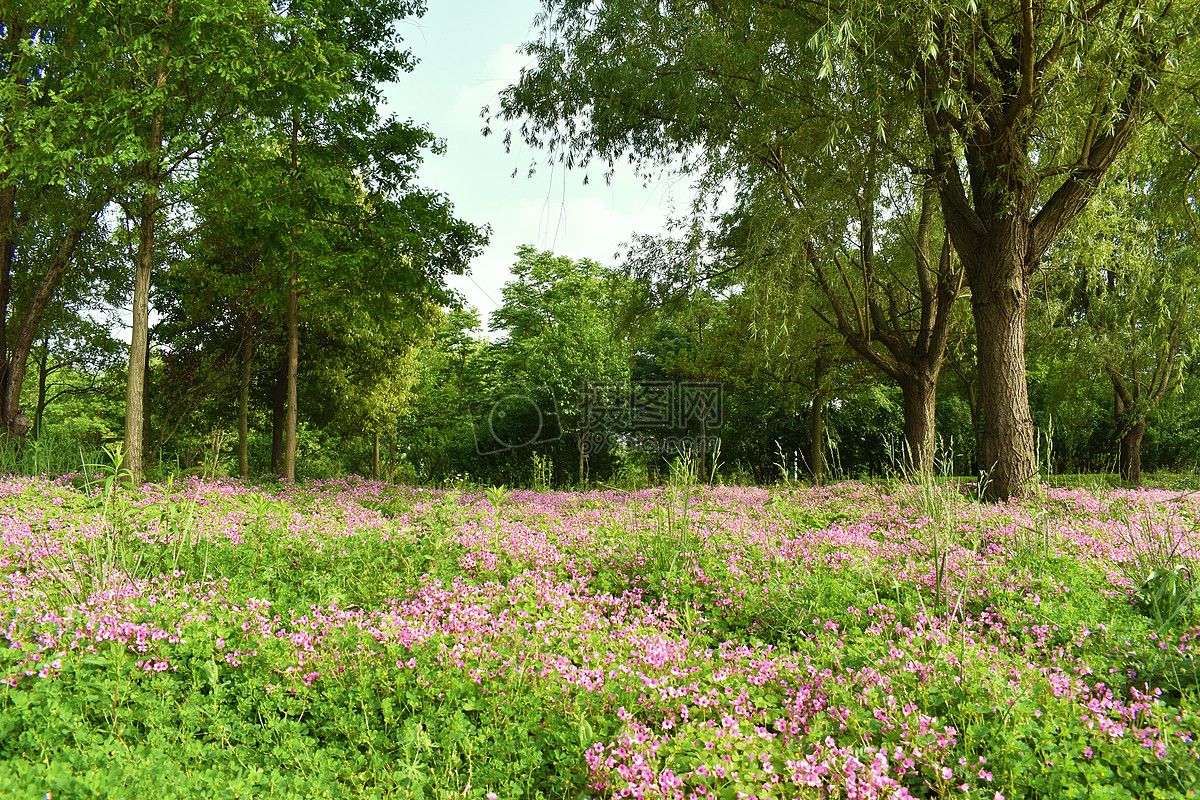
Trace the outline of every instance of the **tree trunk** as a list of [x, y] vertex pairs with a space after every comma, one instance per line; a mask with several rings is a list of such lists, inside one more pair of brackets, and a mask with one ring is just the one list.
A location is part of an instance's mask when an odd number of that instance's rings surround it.
[[1123, 481], [1133, 486], [1140, 486], [1142, 481], [1141, 456], [1141, 446], [1146, 428], [1146, 420], [1144, 416], [1135, 420], [1127, 418], [1123, 419], [1118, 418], [1117, 422], [1122, 432], [1119, 451], [1119, 463], [1120, 473]]
[[974, 445], [972, 474], [979, 475], [983, 468], [984, 460], [982, 445], [983, 441], [984, 417], [976, 383], [963, 375], [964, 391], [970, 412], [974, 437]]
[[932, 377], [927, 374], [917, 374], [900, 380], [903, 399], [905, 447], [904, 461], [905, 469], [914, 474], [934, 471], [935, 444], [936, 376]]
[[297, 448], [297, 428], [298, 424], [297, 403], [298, 339], [298, 306], [297, 275], [293, 272], [290, 281], [288, 301], [288, 339], [287, 350], [286, 441], [284, 457], [284, 479], [290, 482], [295, 480]]
[[[11, 266], [15, 253], [15, 202], [16, 186], [6, 186], [0, 189], [0, 388], [6, 384], [10, 365], [7, 337], [8, 313], [10, 298]], [[0, 408], [0, 419], [8, 421], [7, 408]], [[7, 395], [0, 390], [0, 402]]]
[[578, 440], [578, 485], [582, 489], [584, 485], [586, 458], [586, 444], [589, 431], [589, 425], [591, 412], [589, 391], [586, 389], [581, 393], [583, 398], [581, 406], [580, 429]]
[[153, 258], [153, 240], [157, 201], [156, 192], [149, 191], [144, 201], [140, 231], [139, 249], [136, 263], [130, 351], [125, 409], [123, 470], [127, 471], [130, 483], [136, 487], [142, 483], [143, 464], [142, 439], [143, 431], [145, 364], [148, 352], [148, 304]]
[[142, 432], [143, 450], [143, 465], [158, 462], [161, 451], [161, 443], [151, 446], [151, 443], [156, 441], [153, 437], [151, 407], [152, 384], [150, 367], [151, 359], [151, 352], [148, 331], [147, 332], [147, 345], [144, 363], [142, 402], [143, 416]]
[[[143, 478], [143, 440], [144, 388], [148, 347], [148, 304], [154, 253], [155, 222], [159, 207], [160, 162], [165, 122], [165, 109], [160, 105], [154, 112], [147, 140], [147, 158], [143, 168], [146, 187], [142, 202], [132, 315], [132, 326], [125, 411], [123, 468], [133, 486], [140, 486]], [[170, 46], [165, 44], [161, 49], [155, 80], [156, 89], [161, 91], [167, 83], [167, 71]], [[167, 6], [167, 17], [174, 17], [173, 0]]]
[[284, 354], [276, 373], [276, 380], [272, 406], [272, 434], [271, 473], [277, 476], [281, 474], [281, 468], [284, 446], [284, 435], [286, 424], [287, 392], [287, 369], [288, 359], [286, 348]]
[[[291, 482], [295, 480], [298, 418], [297, 407], [298, 337], [298, 276], [296, 270], [296, 252], [294, 244], [289, 254], [289, 271], [287, 361], [286, 432], [284, 460], [284, 480]], [[291, 172], [289, 182], [294, 185], [298, 174], [299, 110], [293, 107], [291, 115], [291, 131], [290, 150]]]
[[581, 433], [578, 441], [578, 486], [582, 489], [584, 482], [586, 457], [585, 450], [585, 443], [584, 434]]
[[378, 431], [375, 431], [373, 437], [372, 469], [373, 479], [380, 480], [380, 439]]
[[1016, 267], [1004, 281], [1002, 290], [989, 292], [977, 290], [973, 279], [973, 309], [977, 335], [977, 351], [980, 392], [984, 415], [983, 470], [987, 474], [986, 498], [1001, 500], [1027, 492], [1035, 475], [1034, 427], [1030, 411], [1025, 365], [1025, 331], [1028, 297], [1028, 281]]
[[[0, 178], [0, 255], [0, 435], [6, 430], [13, 435], [12, 421], [16, 413], [16, 405], [19, 401], [19, 387], [15, 396], [17, 400], [10, 402], [10, 377], [13, 365], [9, 355], [7, 332], [11, 285], [11, 269], [16, 249], [16, 198], [17, 188], [10, 173], [4, 173]], [[4, 14], [2, 21], [6, 29], [5, 42], [5, 56], [10, 70], [15, 71], [15, 61], [22, 53], [23, 26], [14, 6], [11, 11]], [[3, 145], [7, 151], [16, 147], [11, 134], [7, 131]], [[23, 72], [16, 77], [17, 84], [23, 86], [27, 84], [27, 73]]]
[[813, 395], [811, 403], [809, 420], [810, 428], [810, 462], [809, 466], [816, 486], [823, 485], [825, 476], [824, 437], [823, 409], [825, 402], [825, 396], [822, 388], [824, 377], [828, 367], [827, 359], [823, 356], [817, 356], [813, 366]]
[[816, 392], [812, 399], [809, 418], [810, 430], [810, 466], [815, 486], [823, 486], [825, 475], [825, 463], [823, 447], [824, 434], [823, 415], [823, 408], [825, 400], [821, 392]]
[[85, 222], [77, 219], [56, 252], [50, 264], [42, 275], [26, 305], [3, 377], [0, 387], [0, 433], [6, 428], [12, 433], [12, 424], [18, 412], [19, 401], [28, 363], [28, 357], [36, 339], [42, 317], [51, 300], [61, 278], [66, 271], [82, 238]]
[[35, 440], [39, 439], [42, 431], [44, 411], [47, 404], [47, 388], [49, 344], [47, 339], [43, 338], [43, 345], [39, 361], [38, 388], [38, 397], [33, 426], [33, 436]]
[[253, 337], [248, 333], [243, 346], [238, 412], [238, 451], [239, 473], [240, 477], [247, 478], [249, 473], [248, 462], [248, 411], [249, 393], [252, 369], [253, 345]]
[[1141, 463], [1140, 450], [1146, 427], [1147, 405], [1141, 402], [1139, 389], [1131, 391], [1129, 384], [1115, 368], [1109, 366], [1108, 370], [1114, 393], [1114, 418], [1120, 438], [1118, 460], [1119, 469], [1123, 482], [1137, 486], [1141, 483]]

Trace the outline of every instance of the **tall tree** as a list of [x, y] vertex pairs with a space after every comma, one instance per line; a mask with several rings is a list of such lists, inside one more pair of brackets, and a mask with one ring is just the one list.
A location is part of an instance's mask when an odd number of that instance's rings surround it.
[[[398, 279], [408, 291], [443, 290], [442, 279], [446, 273], [463, 272], [487, 233], [453, 217], [451, 205], [443, 196], [416, 187], [415, 174], [425, 151], [441, 152], [442, 146], [425, 127], [380, 116], [381, 86], [413, 68], [416, 60], [400, 38], [398, 21], [423, 14], [425, 6], [420, 0], [289, 0], [284, 11], [288, 18], [307, 21], [312, 36], [319, 30], [321, 41], [337, 50], [333, 74], [339, 78], [338, 92], [326, 106], [314, 106], [301, 95], [285, 96], [274, 122], [279, 140], [287, 142], [287, 183], [294, 191], [285, 226], [290, 240], [286, 254], [287, 319], [286, 426], [283, 472], [286, 479], [294, 478], [296, 452], [298, 344], [303, 305], [312, 305], [325, 287], [348, 285], [329, 278], [351, 279], [334, 265], [346, 266], [346, 255], [357, 247], [363, 251], [355, 276], [383, 276], [381, 286]], [[346, 250], [347, 237], [336, 229], [361, 226], [367, 239]], [[405, 269], [372, 273], [367, 265], [373, 259], [403, 262]], [[338, 25], [326, 26], [329, 19], [340, 20]], [[386, 227], [387, 242], [380, 237]]]
[[1010, 7], [981, 6], [968, 15], [940, 14], [928, 35], [911, 29], [921, 108], [947, 227], [967, 274], [977, 335], [978, 372], [985, 413], [983, 447], [991, 497], [1003, 498], [1022, 491], [1034, 475], [1034, 434], [1025, 375], [1025, 326], [1032, 278], [1054, 240], [1096, 193], [1102, 178], [1149, 115], [1151, 96], [1166, 74], [1166, 65], [1183, 47], [1197, 11], [1195, 3], [1106, 3], [1087, 8], [1069, 4], [1035, 7], [1031, 0], [1021, 0]]
[[[628, 364], [623, 345], [616, 336], [616, 313], [611, 303], [604, 272], [597, 263], [588, 259], [574, 260], [528, 246], [518, 248], [513, 280], [503, 287], [503, 302], [492, 318], [492, 328], [507, 335], [498, 343], [508, 375], [521, 379], [531, 391], [548, 390], [549, 396], [530, 396], [540, 418], [559, 410], [561, 431], [575, 439], [575, 471], [580, 485], [584, 484], [593, 413], [589, 406], [596, 388], [625, 387], [628, 376]], [[521, 441], [496, 441], [501, 449]]]
[[0, 427], [12, 432], [31, 349], [38, 339], [41, 320], [54, 303], [57, 288], [70, 269], [83, 242], [102, 227], [96, 218], [128, 176], [135, 157], [124, 150], [126, 106], [111, 92], [114, 45], [75, 0], [48, 0], [40, 3], [6, 3], [0, 13], [0, 106], [5, 112], [0, 117]]
[[[1034, 474], [1032, 425], [1024, 373], [1024, 329], [1030, 280], [1048, 246], [1095, 192], [1100, 178], [1148, 115], [1151, 94], [1165, 92], [1166, 66], [1185, 46], [1197, 9], [1195, 0], [1152, 2], [1133, 0], [1082, 7], [1066, 2], [1035, 8], [1031, 0], [1010, 0], [999, 5], [956, 0], [936, 4], [853, 0], [829, 6], [737, 2], [691, 6], [636, 0], [545, 0], [541, 38], [524, 48], [537, 60], [502, 97], [501, 118], [521, 121], [521, 135], [533, 146], [547, 146], [570, 167], [629, 156], [644, 165], [665, 164], [706, 172], [703, 187], [720, 188], [730, 179], [754, 182], [756, 175], [773, 175], [780, 191], [817, 184], [815, 173], [835, 151], [847, 181], [861, 185], [865, 177], [863, 140], [873, 136], [889, 153], [883, 172], [902, 168], [931, 178], [937, 186], [943, 219], [971, 290], [986, 427], [984, 434], [990, 496], [1000, 498], [1022, 492]], [[793, 194], [787, 202], [819, 217], [821, 193]]]
[[[127, 215], [138, 222], [138, 238], [125, 421], [125, 467], [136, 485], [142, 478], [145, 381], [144, 369], [148, 361], [148, 309], [151, 274], [158, 256], [157, 227], [165, 209], [162, 194], [170, 180], [193, 178], [192, 160], [198, 156], [211, 156], [218, 149], [256, 131], [256, 119], [276, 104], [278, 95], [299, 83], [310, 102], [329, 96], [330, 80], [324, 76], [328, 47], [288, 51], [281, 43], [297, 38], [300, 21], [279, 14], [261, 0], [220, 3], [210, 9], [171, 2], [133, 9], [113, 22], [131, 44], [123, 58], [135, 86], [145, 87], [134, 107], [142, 136], [138, 179], [125, 205]], [[184, 187], [170, 187], [178, 194]]]
[[1063, 288], [1066, 299], [1059, 335], [1075, 356], [1100, 367], [1112, 390], [1119, 473], [1126, 482], [1139, 486], [1142, 478], [1141, 447], [1150, 411], [1171, 392], [1180, 389], [1200, 338], [1200, 203], [1197, 199], [1195, 176], [1200, 160], [1172, 137], [1141, 142], [1110, 175], [1104, 199], [1086, 211], [1054, 255], [1076, 279]]

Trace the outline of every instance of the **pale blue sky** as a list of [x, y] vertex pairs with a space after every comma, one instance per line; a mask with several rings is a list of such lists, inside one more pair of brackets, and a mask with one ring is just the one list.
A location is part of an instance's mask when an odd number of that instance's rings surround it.
[[[472, 264], [470, 278], [452, 278], [452, 284], [480, 311], [485, 321], [499, 300], [518, 246], [528, 244], [574, 258], [589, 258], [610, 265], [619, 246], [635, 233], [657, 233], [667, 217], [687, 209], [691, 195], [685, 182], [667, 179], [643, 189], [643, 182], [630, 172], [618, 173], [607, 187], [599, 174], [592, 174], [589, 186], [582, 185], [583, 173], [553, 169], [545, 163], [545, 154], [515, 145], [512, 153], [504, 152], [502, 127], [485, 139], [480, 111], [484, 105], [497, 106], [496, 94], [514, 81], [530, 59], [517, 53], [517, 47], [537, 33], [531, 25], [540, 7], [537, 0], [428, 0], [429, 10], [423, 18], [402, 23], [403, 35], [420, 62], [414, 71], [386, 90], [386, 112], [427, 124], [433, 133], [447, 142], [448, 152], [425, 159], [419, 179], [422, 186], [443, 191], [455, 206], [456, 214], [470, 223], [492, 225], [491, 245]], [[541, 165], [532, 179], [525, 176], [532, 159]]]

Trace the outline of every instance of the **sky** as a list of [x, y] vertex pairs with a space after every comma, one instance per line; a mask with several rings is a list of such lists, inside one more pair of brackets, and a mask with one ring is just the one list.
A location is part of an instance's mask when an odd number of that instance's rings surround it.
[[[470, 275], [448, 281], [481, 313], [486, 330], [488, 315], [498, 307], [518, 246], [529, 245], [575, 259], [589, 258], [606, 265], [615, 263], [614, 253], [634, 235], [661, 232], [666, 219], [688, 209], [691, 196], [687, 183], [670, 177], [647, 185], [630, 171], [618, 172], [609, 186], [595, 169], [587, 186], [583, 185], [584, 174], [548, 165], [546, 154], [526, 148], [515, 133], [513, 151], [507, 154], [503, 143], [504, 123], [494, 124], [492, 136], [483, 137], [480, 110], [486, 105], [498, 108], [498, 92], [516, 81], [523, 66], [532, 65], [532, 59], [517, 52], [520, 45], [538, 34], [532, 23], [540, 8], [538, 0], [428, 0], [428, 11], [422, 18], [401, 22], [401, 33], [420, 63], [397, 83], [386, 86], [384, 113], [424, 124], [448, 145], [445, 155], [427, 155], [419, 175], [420, 186], [443, 192], [453, 204], [458, 217], [472, 223], [491, 226], [491, 243], [471, 265]], [[539, 165], [533, 177], [526, 177], [532, 161]]]

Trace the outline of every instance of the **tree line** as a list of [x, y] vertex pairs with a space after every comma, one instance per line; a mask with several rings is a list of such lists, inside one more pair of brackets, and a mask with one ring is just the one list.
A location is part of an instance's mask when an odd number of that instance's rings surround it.
[[[815, 481], [888, 475], [911, 468], [904, 389], [859, 353], [837, 327], [832, 302], [817, 285], [790, 287], [811, 310], [786, 322], [766, 313], [773, 300], [743, 285], [691, 279], [720, 272], [721, 251], [710, 248], [702, 259], [688, 237], [636, 237], [615, 267], [523, 246], [487, 328], [474, 308], [432, 309], [423, 329], [406, 336], [403, 352], [382, 344], [380, 331], [359, 321], [352, 328], [317, 317], [302, 318], [298, 340], [298, 476], [323, 479], [353, 473], [419, 484], [482, 483], [551, 487], [602, 483], [635, 486], [669, 478], [683, 468], [688, 479], [763, 482], [797, 478]], [[1140, 483], [1142, 470], [1194, 471], [1200, 423], [1200, 386], [1191, 359], [1196, 342], [1178, 331], [1195, 327], [1195, 294], [1172, 294], [1163, 284], [1140, 285], [1116, 270], [1096, 287], [1078, 270], [1061, 270], [1039, 288], [1030, 314], [1028, 371], [1038, 473], [1107, 473], [1126, 467], [1125, 479]], [[258, 358], [246, 363], [235, 339], [221, 336], [220, 315], [173, 310], [157, 324], [152, 340], [173, 342], [171, 350], [156, 346], [149, 372], [150, 473], [177, 467], [233, 474], [282, 474], [287, 340], [263, 340]], [[41, 409], [43, 435], [98, 444], [119, 439], [125, 366], [77, 330], [35, 348], [35, 375], [28, 403]], [[930, 471], [987, 479], [971, 317], [960, 302], [950, 327], [931, 421]], [[1115, 389], [1114, 372], [1141, 398], [1137, 448], [1128, 447], [1130, 406]]]
[[[121, 436], [133, 474], [171, 448], [193, 452], [236, 417], [240, 474], [255, 468], [293, 478], [304, 437], [350, 460], [365, 440], [366, 468], [435, 481], [457, 475], [566, 482], [627, 470], [664, 469], [683, 452], [698, 471], [737, 470], [762, 481], [785, 471], [873, 473], [891, 466], [917, 472], [939, 468], [984, 475], [986, 493], [997, 500], [1028, 490], [1041, 468], [1094, 469], [1111, 464], [1138, 483], [1145, 449], [1152, 467], [1178, 468], [1195, 460], [1184, 444], [1196, 421], [1187, 398], [1197, 328], [1197, 2], [848, 2], [821, 4], [544, 0], [527, 67], [486, 121], [571, 169], [604, 173], [626, 159], [647, 176], [671, 171], [691, 178], [698, 200], [675, 237], [634, 237], [616, 268], [522, 248], [489, 337], [444, 287], [444, 274], [462, 271], [487, 232], [455, 218], [446, 199], [415, 186], [421, 156], [442, 146], [426, 128], [379, 116], [379, 87], [413, 66], [392, 24], [423, 9], [405, 1], [207, 4], [157, 4], [18, 3], [5, 13], [0, 223], [5, 327], [2, 418], [14, 433], [30, 359], [39, 353], [37, 390], [25, 404], [45, 418], [54, 370], [64, 378], [57, 404], [83, 403], [114, 357], [85, 312], [132, 289], [134, 314]], [[160, 317], [151, 348], [145, 306], [152, 278]]]
[[[1069, 227], [1103, 195], [1124, 157], [1136, 146], [1140, 162], [1196, 157], [1196, 3], [1131, 0], [1098, 3], [850, 0], [816, 4], [745, 1], [688, 4], [650, 0], [544, 0], [539, 37], [524, 47], [535, 63], [501, 97], [496, 124], [520, 123], [504, 135], [547, 150], [567, 166], [608, 165], [626, 158], [647, 171], [670, 170], [692, 175], [707, 198], [731, 196], [733, 211], [719, 215], [745, 264], [747, 281], [772, 283], [782, 269], [805, 269], [831, 301], [829, 320], [856, 351], [903, 390], [909, 466], [924, 470], [931, 454], [932, 415], [951, 308], [960, 293], [968, 295], [974, 329], [974, 366], [982, 415], [981, 454], [992, 499], [1027, 491], [1035, 473], [1035, 432], [1026, 377], [1026, 327], [1035, 281], [1059, 254]], [[1166, 220], [1193, 214], [1194, 202], [1158, 170], [1141, 176], [1141, 189], [1174, 209]], [[1114, 389], [1135, 420], [1158, 387], [1134, 397], [1126, 380], [1112, 373]], [[882, 236], [905, 213], [916, 219], [887, 255]], [[899, 276], [883, 258], [911, 261], [912, 271]], [[1121, 266], [1084, 262], [1081, 269]]]
[[[443, 147], [430, 130], [380, 114], [381, 87], [411, 69], [415, 60], [398, 33], [397, 23], [424, 10], [415, 0], [264, 0], [83, 3], [72, 0], [9, 1], [0, 15], [0, 317], [0, 417], [9, 436], [20, 435], [34, 421], [20, 409], [31, 357], [41, 341], [38, 411], [42, 413], [48, 347], [70, 340], [109, 299], [132, 303], [123, 413], [123, 466], [134, 483], [142, 481], [146, 448], [159, 449], [196, 401], [197, 386], [184, 387], [177, 378], [233, 366], [242, 376], [240, 443], [245, 468], [248, 392], [255, 359], [278, 356], [277, 420], [282, 475], [294, 477], [298, 434], [298, 339], [301, 322], [323, 320], [331, 335], [360, 345], [378, 364], [410, 349], [432, 309], [449, 300], [443, 277], [462, 270], [486, 240], [486, 231], [456, 218], [447, 199], [415, 184], [422, 157]], [[166, 385], [155, 387], [146, 378], [152, 360], [148, 312], [153, 285]], [[175, 394], [157, 422], [145, 413], [155, 390]], [[354, 381], [360, 392], [388, 391], [383, 379]], [[70, 356], [54, 352], [56, 366]]]

